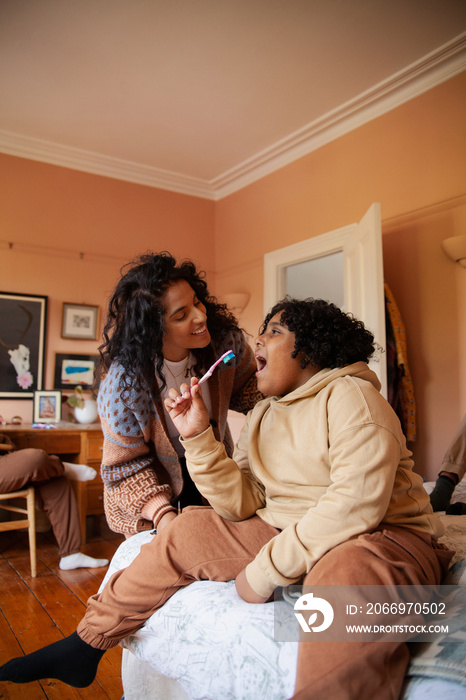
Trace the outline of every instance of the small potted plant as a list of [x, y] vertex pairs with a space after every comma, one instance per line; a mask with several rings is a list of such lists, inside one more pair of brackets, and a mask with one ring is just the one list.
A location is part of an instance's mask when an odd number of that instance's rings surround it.
[[73, 394], [68, 397], [67, 402], [68, 405], [73, 408], [75, 418], [79, 423], [86, 424], [92, 423], [96, 420], [98, 413], [95, 399], [92, 394], [89, 398], [85, 395], [81, 385], [77, 385]]

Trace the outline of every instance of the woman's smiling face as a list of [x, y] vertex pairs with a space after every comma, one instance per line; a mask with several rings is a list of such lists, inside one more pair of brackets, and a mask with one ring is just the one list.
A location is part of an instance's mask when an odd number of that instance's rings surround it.
[[271, 318], [264, 332], [255, 339], [256, 346], [255, 355], [258, 369], [256, 373], [258, 389], [266, 396], [283, 396], [293, 391], [310, 379], [310, 378], [320, 370], [309, 363], [305, 369], [301, 368], [301, 354], [295, 358], [291, 357], [295, 347], [295, 334], [281, 323], [281, 311]]
[[207, 326], [206, 308], [198, 299], [193, 289], [186, 280], [180, 279], [169, 286], [162, 298], [162, 304], [165, 310], [164, 317], [163, 354], [164, 358], [173, 361], [180, 361], [186, 357], [190, 349], [204, 348], [210, 343], [211, 339]]

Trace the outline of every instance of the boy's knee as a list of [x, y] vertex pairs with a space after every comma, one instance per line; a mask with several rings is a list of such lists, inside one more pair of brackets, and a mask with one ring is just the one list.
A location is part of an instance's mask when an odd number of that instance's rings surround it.
[[209, 524], [214, 517], [218, 517], [213, 509], [209, 507], [199, 506], [190, 506], [185, 509], [164, 528], [160, 534], [162, 537], [165, 533], [171, 542], [180, 542], [185, 543], [193, 540], [198, 542], [210, 529]]
[[356, 585], [368, 582], [368, 579], [375, 578], [370, 582], [377, 584], [377, 573], [372, 571], [377, 559], [372, 550], [371, 543], [371, 537], [379, 538], [378, 532], [351, 540], [338, 545], [325, 554], [314, 566], [304, 579], [304, 585]]

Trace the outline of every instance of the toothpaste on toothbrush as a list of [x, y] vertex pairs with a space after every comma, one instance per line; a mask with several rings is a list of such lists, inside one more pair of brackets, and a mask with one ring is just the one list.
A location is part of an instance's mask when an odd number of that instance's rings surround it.
[[202, 377], [197, 384], [201, 384], [205, 381], [212, 376], [213, 372], [219, 363], [223, 362], [226, 363], [235, 357], [234, 353], [231, 351], [227, 351], [216, 361]]

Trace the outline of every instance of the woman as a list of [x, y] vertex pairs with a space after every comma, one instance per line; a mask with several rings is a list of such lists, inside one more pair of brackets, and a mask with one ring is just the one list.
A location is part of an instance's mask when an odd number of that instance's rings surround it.
[[221, 354], [231, 350], [235, 357], [227, 364], [222, 363], [203, 386], [209, 409], [210, 421], [216, 436], [231, 454], [233, 446], [227, 420], [228, 409], [246, 413], [262, 396], [256, 387], [254, 355], [233, 315], [210, 295], [202, 275], [191, 261], [177, 262], [168, 252], [142, 255], [122, 276], [109, 303], [107, 322], [103, 332], [104, 342], [99, 349], [101, 355], [98, 406], [104, 434], [102, 473], [106, 517], [111, 529], [129, 536], [143, 529], [162, 529], [175, 517], [180, 507], [204, 503], [186, 469], [184, 451], [172, 422], [168, 418], [164, 403], [169, 390], [192, 376], [200, 377]]

